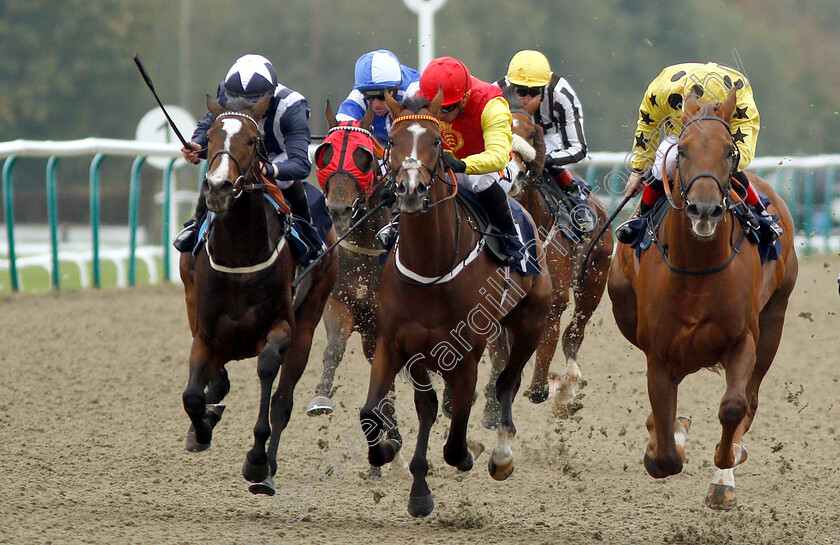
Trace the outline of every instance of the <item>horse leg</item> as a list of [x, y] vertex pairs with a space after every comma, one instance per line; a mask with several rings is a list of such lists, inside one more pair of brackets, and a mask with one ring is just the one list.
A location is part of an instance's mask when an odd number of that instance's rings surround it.
[[461, 471], [468, 471], [472, 469], [475, 460], [484, 450], [484, 446], [477, 442], [468, 442], [466, 434], [469, 417], [474, 399], [477, 376], [477, 362], [483, 350], [478, 352], [474, 351], [467, 355], [456, 370], [450, 373], [448, 379], [451, 384], [452, 400], [452, 419], [448, 437], [443, 449], [444, 459], [448, 465], [455, 467]]
[[230, 390], [230, 383], [226, 369], [222, 366], [208, 385], [206, 397], [206, 407], [205, 418], [212, 429], [218, 424], [227, 405], [221, 403]]
[[213, 417], [208, 417], [207, 410], [207, 397], [205, 389], [212, 379], [219, 372], [212, 368], [223, 369], [222, 365], [214, 364], [211, 360], [209, 349], [205, 343], [196, 337], [191, 348], [188, 384], [182, 395], [184, 407], [191, 421], [191, 425], [188, 431], [185, 446], [186, 450], [193, 452], [200, 452], [210, 447], [212, 437]]
[[764, 365], [762, 369], [756, 369], [754, 345], [750, 336], [727, 359], [732, 362], [726, 369], [727, 389], [721, 402], [719, 412], [719, 419], [722, 425], [722, 438], [716, 449], [714, 459], [718, 468], [712, 478], [705, 502], [707, 506], [713, 509], [728, 510], [737, 504], [734, 474], [734, 468], [747, 460], [747, 450], [739, 442], [751, 423], [752, 419], [748, 389], [758, 371], [759, 376], [754, 384], [754, 399], [757, 407], [757, 388], [769, 365]]
[[686, 430], [680, 429], [676, 416], [678, 382], [673, 379], [665, 362], [655, 362], [649, 356], [647, 374], [648, 392], [652, 410], [646, 424], [650, 437], [644, 457], [644, 467], [653, 478], [664, 478], [681, 472], [685, 459], [684, 442]]
[[384, 425], [383, 410], [383, 403], [387, 394], [391, 389], [395, 378], [401, 367], [401, 359], [387, 346], [386, 341], [377, 341], [377, 347], [372, 364], [368, 393], [366, 401], [360, 412], [361, 426], [366, 438], [369, 448], [368, 458], [370, 463], [375, 466], [381, 466], [392, 461], [400, 449], [402, 444], [390, 439], [381, 440]]
[[498, 401], [496, 391], [496, 382], [506, 360], [506, 356], [509, 351], [507, 343], [507, 334], [504, 330], [494, 342], [488, 344], [488, 348], [491, 364], [490, 375], [484, 389], [485, 397], [485, 405], [483, 411], [483, 415], [482, 424], [485, 429], [498, 429], [501, 419], [501, 407]]
[[345, 353], [347, 341], [353, 330], [353, 319], [351, 310], [344, 303], [331, 299], [328, 304], [323, 318], [326, 332], [327, 342], [323, 356], [323, 368], [321, 380], [316, 387], [315, 395], [307, 407], [307, 415], [312, 416], [323, 414], [329, 414], [333, 412], [333, 407], [330, 397], [336, 370]]
[[[434, 388], [414, 389], [414, 396], [419, 425], [415, 452], [410, 464], [410, 469], [413, 479], [408, 505], [408, 513], [414, 517], [424, 517], [430, 514], [434, 508], [433, 496], [426, 481], [426, 477], [429, 468], [427, 459], [428, 441], [431, 429], [436, 419], [438, 407], [437, 397]], [[417, 366], [412, 366], [410, 372], [415, 384], [430, 384], [430, 377], [426, 370]]]
[[546, 321], [547, 325], [545, 332], [539, 343], [535, 352], [535, 364], [530, 385], [523, 394], [533, 403], [542, 403], [549, 397], [549, 368], [557, 348], [560, 336], [560, 319], [568, 303], [568, 298], [559, 286], [555, 284], [554, 301]]
[[288, 322], [284, 321], [269, 333], [267, 345], [259, 355], [257, 365], [257, 372], [260, 382], [260, 401], [258, 418], [254, 428], [254, 444], [246, 456], [242, 469], [243, 476], [250, 482], [265, 484], [249, 487], [252, 493], [263, 493], [271, 495], [274, 491], [273, 483], [267, 481], [272, 480], [265, 445], [271, 434], [271, 429], [269, 418], [273, 384], [281, 365], [286, 358], [291, 342], [291, 328]]

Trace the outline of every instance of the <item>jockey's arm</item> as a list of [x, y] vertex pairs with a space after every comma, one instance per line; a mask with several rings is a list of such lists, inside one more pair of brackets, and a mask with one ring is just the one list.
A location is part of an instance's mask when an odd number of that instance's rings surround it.
[[571, 86], [558, 84], [555, 88], [553, 95], [550, 99], [552, 109], [556, 106], [562, 108], [563, 120], [557, 123], [559, 130], [555, 133], [546, 134], [545, 138], [547, 147], [547, 158], [552, 160], [554, 166], [563, 166], [579, 162], [586, 156], [587, 148], [583, 130], [583, 114], [582, 107]]
[[[281, 117], [279, 125], [283, 140], [286, 153], [285, 160], [271, 162], [275, 171], [271, 177], [278, 180], [302, 180], [310, 174], [311, 164], [308, 154], [308, 149], [311, 142], [310, 128], [308, 122], [308, 105], [305, 100], [301, 100], [287, 108]], [[267, 125], [272, 120], [265, 120]], [[272, 121], [271, 126], [275, 126]]]
[[736, 109], [730, 121], [731, 130], [740, 154], [740, 158], [737, 170], [741, 171], [745, 170], [754, 158], [756, 145], [760, 126], [760, 116], [754, 101], [751, 86], [747, 86], [737, 92], [737, 100]]
[[468, 156], [463, 159], [466, 164], [466, 174], [486, 174], [503, 170], [510, 160], [513, 139], [512, 134], [512, 116], [507, 102], [502, 97], [497, 97], [487, 103], [481, 115], [481, 125], [483, 133], [484, 145], [485, 150], [480, 153]]

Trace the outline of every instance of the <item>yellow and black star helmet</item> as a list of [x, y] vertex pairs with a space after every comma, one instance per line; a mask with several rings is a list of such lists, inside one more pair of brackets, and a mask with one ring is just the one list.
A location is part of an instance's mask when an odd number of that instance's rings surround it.
[[548, 60], [542, 53], [532, 50], [522, 50], [514, 55], [509, 64], [507, 76], [510, 83], [514, 85], [518, 85], [528, 87], [541, 87], [546, 85], [550, 82], [551, 76], [551, 69]]

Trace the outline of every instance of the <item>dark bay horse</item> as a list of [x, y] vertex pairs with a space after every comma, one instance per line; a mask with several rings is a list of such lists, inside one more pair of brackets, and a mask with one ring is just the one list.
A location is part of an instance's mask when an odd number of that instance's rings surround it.
[[[551, 309], [548, 318], [546, 331], [536, 351], [536, 361], [531, 383], [525, 393], [533, 403], [542, 403], [549, 394], [549, 379], [555, 387], [554, 412], [558, 417], [568, 417], [571, 404], [577, 394], [577, 388], [581, 375], [577, 362], [577, 353], [583, 341], [585, 327], [601, 300], [605, 289], [613, 247], [612, 232], [610, 226], [597, 241], [593, 237], [608, 220], [608, 215], [603, 205], [593, 192], [588, 195], [588, 205], [597, 220], [594, 230], [586, 237], [569, 239], [561, 233], [559, 218], [546, 199], [543, 172], [546, 153], [542, 128], [533, 122], [533, 116], [540, 103], [539, 97], [521, 109], [513, 108], [514, 160], [520, 161], [520, 175], [514, 182], [511, 193], [532, 216], [546, 248], [546, 257], [553, 288]], [[566, 364], [563, 376], [549, 375], [549, 367], [555, 353], [560, 336], [562, 314], [568, 306], [570, 288], [574, 298], [574, 314], [563, 332], [562, 343]], [[485, 411], [485, 425], [494, 426], [496, 409], [490, 381], [485, 392], [489, 394]], [[581, 270], [585, 255], [594, 241], [586, 272]], [[496, 357], [494, 361], [494, 376], [497, 372]]]
[[[355, 330], [360, 334], [365, 357], [372, 362], [375, 345], [377, 296], [382, 268], [378, 258], [383, 251], [376, 240], [376, 234], [391, 218], [390, 208], [381, 209], [340, 243], [338, 249], [339, 272], [336, 284], [328, 300], [323, 319], [326, 331], [327, 345], [324, 351], [322, 376], [307, 410], [310, 416], [332, 413], [333, 408], [331, 398], [335, 372], [344, 355], [348, 339]], [[344, 235], [354, 222], [380, 203], [384, 181], [379, 172], [374, 141], [369, 131], [374, 112], [370, 108], [360, 122], [339, 124], [328, 102], [325, 114], [330, 129], [326, 141], [318, 147], [314, 155], [314, 162], [326, 199], [327, 207], [338, 235]]]
[[[463, 471], [470, 470], [484, 447], [480, 443], [467, 441], [466, 430], [475, 391], [478, 362], [487, 342], [506, 329], [510, 342], [507, 363], [497, 379], [496, 388], [502, 411], [497, 444], [490, 456], [489, 471], [496, 480], [506, 479], [513, 470], [513, 455], [508, 443], [515, 433], [511, 405], [520, 384], [522, 368], [536, 348], [545, 327], [545, 317], [550, 307], [551, 283], [549, 275], [522, 276], [514, 272], [509, 275], [483, 249], [483, 242], [472, 227], [472, 221], [455, 197], [458, 189], [454, 174], [445, 170], [439, 119], [442, 92], [429, 104], [420, 98], [408, 99], [401, 106], [386, 93], [386, 101], [395, 120], [389, 137], [389, 161], [401, 213], [398, 243], [387, 260], [380, 285], [377, 339], [367, 399], [360, 413], [362, 428], [368, 440], [370, 462], [378, 466], [391, 461], [402, 446], [398, 441], [383, 438], [383, 402], [401, 368], [414, 386], [415, 404], [419, 420], [417, 446], [409, 467], [414, 478], [407, 509], [412, 516], [426, 516], [434, 509], [434, 501], [426, 480], [428, 465], [426, 454], [430, 430], [436, 418], [438, 403], [429, 372], [440, 374], [451, 387], [452, 423], [443, 451], [445, 462]], [[542, 247], [537, 248], [541, 268], [546, 266]], [[493, 286], [505, 286], [497, 293]]]
[[[180, 271], [185, 290], [187, 313], [193, 338], [189, 361], [189, 381], [183, 396], [184, 407], [192, 422], [186, 445], [188, 451], [202, 451], [210, 446], [213, 428], [221, 415], [219, 404], [230, 388], [225, 367], [226, 362], [258, 356], [257, 369], [261, 387], [259, 414], [254, 430], [255, 444], [248, 453], [242, 469], [243, 476], [252, 483], [250, 492], [272, 495], [279, 438], [291, 415], [294, 388], [306, 365], [314, 332], [336, 278], [337, 262], [333, 255], [328, 255], [313, 273], [311, 281], [302, 283], [293, 297], [291, 285], [295, 272], [295, 263], [285, 236], [289, 229], [288, 220], [278, 214], [260, 189], [265, 186], [259, 172], [263, 146], [258, 124], [268, 105], [270, 97], [261, 100], [252, 107], [238, 111], [227, 111], [208, 95], [207, 106], [216, 119], [208, 131], [208, 171], [202, 187], [209, 210], [216, 214], [203, 251], [195, 257], [189, 252], [181, 254]], [[280, 376], [276, 392], [272, 395], [272, 386], [279, 370]], [[332, 229], [328, 236], [327, 245], [337, 240]]]
[[750, 173], [750, 183], [773, 200], [769, 212], [779, 215], [784, 232], [780, 240], [782, 249], [777, 260], [768, 259], [762, 266], [757, 245], [743, 242], [742, 226], [730, 210], [733, 201], [738, 199], [730, 180], [740, 159], [728, 123], [736, 103], [736, 88], [732, 89], [723, 103], [701, 105], [691, 94], [686, 101], [677, 153], [677, 171], [672, 180], [664, 179], [673, 206], [657, 230], [659, 252], [650, 249], [637, 259], [631, 246], [620, 244], [610, 271], [608, 287], [618, 328], [630, 342], [644, 351], [647, 358], [647, 385], [652, 411], [646, 423], [650, 436], [644, 458], [645, 469], [657, 479], [681, 472], [685, 459], [684, 443], [690, 420], [676, 416], [678, 386], [684, 377], [703, 368], [723, 368], [727, 386], [717, 413], [722, 427], [721, 439], [713, 458], [717, 469], [705, 501], [710, 508], [727, 509], [736, 504], [733, 468], [747, 459], [741, 440], [752, 424], [758, 405], [759, 385], [774, 359], [781, 337], [787, 303], [797, 277], [798, 265], [793, 246], [794, 225], [787, 207], [769, 185]]

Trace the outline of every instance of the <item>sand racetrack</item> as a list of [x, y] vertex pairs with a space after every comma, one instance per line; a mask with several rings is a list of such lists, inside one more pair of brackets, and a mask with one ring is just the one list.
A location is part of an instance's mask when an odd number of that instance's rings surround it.
[[[648, 436], [643, 424], [649, 411], [643, 355], [619, 336], [606, 295], [589, 328], [579, 358], [585, 381], [583, 408], [572, 420], [557, 421], [549, 413], [549, 403], [533, 405], [520, 395], [513, 407], [518, 434], [513, 443], [517, 470], [507, 482], [497, 483], [486, 474], [487, 453], [468, 474], [445, 465], [441, 452], [449, 421], [440, 416], [432, 432], [429, 459], [433, 467], [428, 480], [438, 505], [426, 520], [414, 520], [405, 512], [411, 478], [406, 470], [384, 468], [382, 481], [366, 481], [366, 452], [354, 451], [350, 439], [359, 427], [358, 414], [367, 389], [368, 368], [355, 335], [336, 377], [335, 415], [310, 418], [303, 414], [321, 370], [324, 334], [320, 327], [305, 375], [297, 388], [294, 415], [281, 440], [276, 499], [251, 496], [239, 470], [251, 440], [259, 391], [254, 359], [228, 364], [232, 386], [211, 450], [193, 455], [182, 448], [188, 423], [180, 397], [186, 382], [190, 339], [180, 286], [9, 296], [0, 299], [0, 466], [3, 494], [0, 503], [0, 543], [29, 544], [444, 543], [615, 544], [634, 543], [840, 544], [840, 427], [833, 417], [840, 412], [840, 303], [836, 281], [840, 258], [801, 258], [800, 276], [789, 307], [780, 352], [762, 386], [759, 413], [745, 441], [751, 458], [735, 471], [740, 505], [729, 512], [714, 512], [702, 504], [713, 471], [712, 452], [720, 434], [717, 412], [724, 378], [708, 371], [690, 376], [680, 388], [680, 413], [694, 417], [687, 443], [688, 459], [682, 474], [657, 481], [645, 474], [641, 459]], [[414, 450], [416, 419], [408, 385], [398, 382], [398, 401], [411, 415], [400, 420], [406, 461]], [[496, 434], [480, 427], [481, 398], [473, 413], [470, 436], [492, 447]], [[553, 368], [560, 371], [561, 357], [556, 357]], [[480, 386], [488, 371], [483, 365]]]

